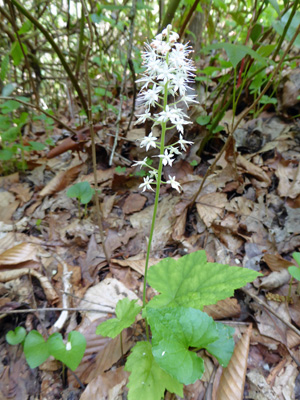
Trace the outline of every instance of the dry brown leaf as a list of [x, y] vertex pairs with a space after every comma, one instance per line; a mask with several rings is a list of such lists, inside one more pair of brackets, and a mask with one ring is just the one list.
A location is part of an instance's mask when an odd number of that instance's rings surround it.
[[[300, 166], [299, 162], [293, 161], [288, 161], [282, 160], [282, 162], [278, 164], [278, 166], [275, 172], [276, 175], [279, 179], [279, 183], [277, 189], [279, 196], [286, 198], [287, 197], [294, 199], [300, 194]], [[298, 163], [298, 168], [297, 166]]]
[[[123, 267], [129, 267], [131, 268], [142, 275], [144, 275], [145, 268], [145, 264], [146, 260], [144, 259], [139, 259], [135, 256], [125, 260], [111, 259], [111, 262], [114, 263]], [[160, 261], [159, 259], [151, 258], [149, 260], [149, 267], [156, 264]]]
[[214, 319], [218, 320], [232, 317], [236, 317], [240, 315], [241, 310], [237, 300], [234, 298], [227, 298], [227, 299], [219, 301], [218, 303], [213, 305], [205, 306], [203, 310], [204, 311], [210, 316]]
[[199, 215], [202, 219], [207, 227], [210, 227], [214, 220], [223, 215], [225, 207], [227, 203], [227, 197], [225, 193], [215, 192], [217, 193], [212, 193], [206, 194], [197, 199], [196, 207]]
[[141, 210], [144, 206], [147, 200], [147, 198], [137, 193], [131, 193], [126, 199], [122, 208], [124, 213], [126, 214], [130, 214]]
[[252, 327], [252, 325], [250, 324], [247, 330], [237, 344], [236, 344], [233, 355], [227, 367], [223, 371], [217, 393], [217, 400], [243, 400], [245, 377], [246, 377], [247, 363]]
[[130, 374], [121, 367], [113, 371], [109, 371], [102, 374], [94, 378], [87, 386], [80, 398], [80, 400], [98, 400], [100, 399], [115, 400], [119, 399], [125, 385]]
[[271, 183], [271, 180], [269, 176], [259, 167], [252, 163], [242, 156], [240, 155], [239, 154], [236, 160], [237, 165], [243, 169], [247, 173], [253, 176], [258, 180], [267, 184], [268, 187]]
[[258, 286], [260, 287], [258, 288], [271, 290], [279, 287], [289, 282], [291, 278], [291, 277], [287, 269], [281, 269], [279, 272], [275, 271], [270, 273], [268, 276], [264, 277], [261, 280], [261, 284]]
[[76, 179], [82, 168], [82, 163], [71, 168], [66, 171], [61, 171], [42, 189], [39, 194], [40, 197], [44, 197], [58, 192], [64, 189], [69, 185]]
[[36, 247], [34, 244], [28, 243], [22, 243], [20, 244], [15, 246], [5, 251], [1, 254], [0, 255], [0, 266], [5, 266], [14, 265], [30, 260], [36, 260]]
[[276, 271], [278, 272], [283, 269], [287, 269], [290, 266], [295, 264], [291, 261], [288, 261], [284, 259], [284, 258], [277, 254], [265, 254], [263, 257], [263, 259], [271, 270], [272, 271]]
[[99, 319], [100, 313], [106, 316], [110, 313], [114, 312], [117, 302], [127, 296], [131, 300], [138, 300], [139, 304], [141, 302], [135, 293], [131, 291], [121, 282], [116, 279], [111, 278], [107, 278], [102, 281], [96, 285], [88, 289], [83, 300], [81, 300], [79, 307], [82, 308], [87, 308], [92, 309], [97, 311], [86, 312], [85, 315], [91, 322], [95, 320]]

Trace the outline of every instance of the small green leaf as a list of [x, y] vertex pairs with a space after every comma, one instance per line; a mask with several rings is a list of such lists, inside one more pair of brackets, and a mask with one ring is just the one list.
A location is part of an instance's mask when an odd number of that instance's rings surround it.
[[24, 34], [30, 31], [31, 27], [32, 27], [32, 23], [28, 20], [26, 20], [22, 25], [20, 29], [19, 28], [18, 33], [19, 35]]
[[253, 27], [250, 34], [250, 37], [253, 43], [256, 43], [261, 36], [263, 32], [263, 26], [260, 24], [258, 23], [253, 26]]
[[211, 117], [208, 115], [204, 116], [201, 116], [196, 119], [196, 121], [199, 125], [203, 126], [208, 124], [210, 121]]
[[100, 334], [100, 335], [109, 337], [114, 338], [124, 329], [132, 325], [134, 322], [137, 315], [141, 310], [142, 307], [137, 304], [137, 300], [130, 300], [127, 298], [118, 301], [116, 308], [116, 314], [117, 318], [107, 320], [97, 327], [96, 334]]
[[112, 92], [103, 88], [95, 88], [95, 93], [96, 95], [101, 97], [105, 96], [106, 97], [113, 98], [113, 96]]
[[138, 342], [134, 347], [130, 355], [127, 360], [125, 367], [125, 370], [131, 372], [128, 385], [129, 391], [128, 396], [128, 400], [135, 400], [139, 399], [146, 400], [160, 400], [163, 398], [166, 388], [170, 393], [175, 393], [181, 397], [183, 397], [183, 385], [159, 367], [152, 354], [150, 342]]
[[4, 161], [8, 161], [12, 159], [14, 155], [14, 153], [11, 149], [7, 148], [0, 150], [0, 160]]
[[[10, 52], [13, 59], [14, 65], [17, 66], [20, 64], [24, 57], [22, 50], [18, 41], [16, 41], [12, 44], [11, 51], [12, 52]], [[22, 42], [22, 47], [25, 54], [27, 54], [28, 53], [27, 46], [23, 43]]]
[[19, 344], [23, 342], [26, 336], [26, 331], [24, 327], [16, 327], [14, 331], [9, 331], [6, 335], [6, 341], [11, 345], [15, 345]]
[[48, 358], [50, 354], [48, 350], [48, 346], [43, 337], [39, 332], [34, 330], [29, 332], [25, 339], [24, 344], [24, 352], [26, 359], [27, 363], [29, 364], [30, 368], [35, 368], [42, 364]]
[[198, 164], [199, 163], [195, 160], [192, 160], [190, 163], [191, 166], [197, 166]]
[[46, 145], [42, 143], [38, 142], [30, 141], [29, 142], [31, 146], [31, 149], [35, 151], [40, 151], [44, 149], [45, 149]]
[[170, 258], [166, 258], [150, 268], [148, 274], [148, 283], [161, 294], [155, 297], [148, 303], [147, 307], [155, 308], [180, 306], [197, 308], [201, 310], [203, 306], [217, 303], [217, 301], [224, 299], [233, 295], [235, 289], [242, 287], [247, 283], [252, 281], [261, 274], [253, 270], [245, 268], [214, 263], [207, 262], [205, 251], [201, 250], [184, 256], [177, 260]]
[[233, 67], [236, 68], [238, 64], [247, 54], [251, 56], [253, 58], [262, 63], [262, 65], [267, 65], [267, 60], [261, 56], [255, 51], [249, 47], [244, 45], [240, 45], [231, 43], [216, 43], [206, 47], [205, 50], [221, 49], [225, 50], [230, 61]]
[[277, 0], [268, 0], [268, 1], [276, 11], [279, 16], [280, 14], [280, 10]]
[[288, 266], [288, 271], [292, 277], [299, 281], [300, 281], [300, 268], [299, 268], [295, 266], [290, 266], [289, 268]]
[[296, 261], [300, 268], [300, 252], [293, 252], [292, 257], [293, 255], [294, 260]]
[[276, 98], [272, 98], [266, 95], [263, 95], [259, 102], [259, 103], [264, 104], [277, 104], [277, 100]]
[[119, 174], [125, 173], [126, 171], [126, 167], [117, 166], [115, 169], [115, 172]]
[[71, 331], [68, 336], [68, 342], [66, 346], [64, 343], [61, 334], [57, 333], [52, 334], [49, 338], [47, 344], [48, 342], [49, 353], [56, 359], [62, 362], [69, 368], [74, 372], [82, 360], [85, 350], [86, 346], [86, 340], [84, 336], [80, 332], [76, 331]]
[[186, 384], [190, 384], [201, 378], [204, 371], [204, 362], [202, 358], [197, 356], [195, 352], [189, 350], [189, 348], [206, 348], [210, 343], [215, 342], [219, 337], [215, 321], [205, 313], [197, 309], [180, 307], [175, 308], [153, 309], [147, 309], [147, 318], [150, 324], [152, 333], [152, 344], [153, 348], [152, 352], [156, 362], [160, 365], [160, 367], [180, 382]]
[[89, 203], [93, 196], [95, 192], [91, 187], [89, 183], [87, 182], [78, 182], [69, 188], [67, 192], [67, 196], [71, 198], [75, 197], [76, 198], [83, 204], [85, 204]]
[[2, 113], [5, 114], [9, 113], [19, 108], [21, 105], [20, 103], [14, 100], [8, 100], [1, 104], [0, 105], [1, 110], [2, 108]]

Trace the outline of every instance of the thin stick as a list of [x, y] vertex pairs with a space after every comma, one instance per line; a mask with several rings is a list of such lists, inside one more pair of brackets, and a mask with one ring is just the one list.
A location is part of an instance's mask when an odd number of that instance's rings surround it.
[[136, 12], [136, 4], [137, 0], [133, 0], [129, 18], [131, 20], [129, 42], [127, 52], [127, 58], [124, 67], [124, 71], [123, 76], [120, 93], [120, 98], [119, 111], [116, 123], [116, 133], [111, 153], [109, 161], [109, 165], [111, 166], [113, 162], [113, 159], [114, 155], [117, 145], [120, 127], [120, 123], [122, 114], [123, 99], [123, 95], [125, 87], [127, 71], [127, 66], [131, 57], [133, 37], [134, 27], [134, 20]]
[[88, 107], [87, 111], [89, 127], [90, 131], [92, 146], [92, 158], [94, 179], [95, 197], [94, 195], [95, 200], [97, 215], [98, 224], [102, 246], [108, 264], [110, 259], [105, 244], [105, 240], [103, 228], [102, 223], [103, 219], [103, 215], [100, 207], [98, 193], [97, 169], [96, 154], [95, 135], [93, 126], [92, 113], [91, 109], [92, 105], [91, 94], [91, 88], [88, 71], [89, 55], [92, 48], [94, 38], [93, 33], [91, 22], [89, 17], [89, 13], [86, 6], [85, 0], [81, 0], [82, 5], [83, 9], [90, 33], [90, 39], [85, 58], [85, 71], [87, 88], [88, 96]]
[[271, 313], [282, 322], [292, 330], [299, 336], [300, 336], [300, 331], [293, 325], [288, 321], [281, 317], [278, 313], [279, 312], [275, 310], [257, 296], [251, 293], [251, 292], [244, 288], [241, 289], [241, 290], [255, 300], [255, 302], [256, 302], [262, 306]]
[[62, 311], [77, 312], [93, 312], [103, 314], [107, 314], [107, 313], [111, 314], [115, 314], [115, 311], [111, 310], [111, 309], [106, 311], [97, 309], [75, 308], [59, 308], [51, 307], [49, 308], [36, 308], [20, 310], [12, 310], [0, 311], [0, 314], [14, 314], [31, 313], [40, 312], [38, 313], [47, 312], [53, 312], [57, 311], [58, 312]]

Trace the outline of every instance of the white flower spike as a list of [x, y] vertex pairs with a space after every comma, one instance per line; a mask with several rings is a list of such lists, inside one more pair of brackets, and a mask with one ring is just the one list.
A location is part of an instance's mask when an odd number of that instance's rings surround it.
[[[140, 147], [145, 147], [147, 152], [151, 147], [160, 149], [160, 165], [159, 169], [154, 168], [146, 163], [146, 158], [142, 161], [136, 161], [132, 166], [148, 167], [150, 170], [148, 176], [144, 178], [144, 182], [140, 186], [143, 191], [148, 190], [153, 190], [151, 185], [162, 182], [160, 176], [162, 167], [167, 165], [171, 166], [175, 160], [175, 156], [180, 156], [182, 151], [186, 151], [186, 146], [193, 143], [183, 138], [184, 130], [185, 126], [192, 123], [180, 107], [184, 103], [187, 107], [193, 103], [197, 103], [195, 95], [188, 94], [188, 90], [193, 89], [189, 86], [194, 80], [194, 71], [196, 70], [192, 60], [188, 57], [192, 51], [188, 44], [182, 44], [178, 42], [179, 35], [171, 30], [171, 25], [168, 25], [163, 31], [154, 38], [150, 44], [145, 44], [145, 49], [142, 55], [145, 70], [142, 77], [136, 81], [143, 84], [138, 97], [139, 103], [144, 106], [144, 112], [138, 116], [137, 124], [143, 123], [147, 120], [151, 120], [155, 126], [160, 125], [162, 129], [161, 140], [160, 144], [158, 138], [153, 136], [152, 132], [146, 137], [141, 140]], [[179, 133], [179, 140], [172, 145], [165, 146], [164, 140], [166, 129], [176, 128]], [[180, 192], [181, 186], [174, 178], [169, 175], [169, 179], [166, 183], [170, 184], [172, 188]], [[173, 102], [167, 102], [168, 95], [172, 95], [174, 98]], [[155, 113], [151, 112], [151, 107], [155, 107], [159, 110]]]

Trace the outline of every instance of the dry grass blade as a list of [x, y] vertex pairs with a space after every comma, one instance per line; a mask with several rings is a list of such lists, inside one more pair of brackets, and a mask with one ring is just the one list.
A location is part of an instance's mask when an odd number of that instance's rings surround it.
[[29, 243], [22, 243], [20, 244], [15, 246], [3, 252], [0, 256], [0, 266], [10, 266], [18, 264], [27, 261], [31, 260], [35, 260], [36, 251], [36, 247], [33, 244]]
[[217, 393], [216, 400], [242, 400], [243, 396], [245, 379], [247, 367], [247, 362], [248, 356], [252, 326], [251, 324], [237, 344], [234, 351], [233, 355], [227, 367], [223, 371]]

